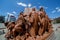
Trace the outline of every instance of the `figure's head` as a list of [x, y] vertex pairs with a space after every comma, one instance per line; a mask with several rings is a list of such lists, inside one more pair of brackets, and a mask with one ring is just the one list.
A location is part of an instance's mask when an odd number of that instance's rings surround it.
[[6, 22], [5, 25], [8, 29], [15, 26], [15, 22]]
[[20, 12], [19, 17], [23, 16], [23, 12]]
[[20, 12], [20, 15], [23, 15], [23, 12]]
[[45, 16], [44, 12], [41, 12], [40, 14], [41, 18], [45, 17]]
[[36, 9], [34, 8], [32, 8], [32, 11], [36, 11]]
[[42, 7], [38, 10], [40, 11], [44, 11], [44, 8]]

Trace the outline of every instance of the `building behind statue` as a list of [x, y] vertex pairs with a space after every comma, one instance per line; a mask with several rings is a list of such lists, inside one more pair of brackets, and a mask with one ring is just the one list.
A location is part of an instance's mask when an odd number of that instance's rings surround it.
[[4, 23], [5, 21], [5, 16], [0, 16], [0, 23]]

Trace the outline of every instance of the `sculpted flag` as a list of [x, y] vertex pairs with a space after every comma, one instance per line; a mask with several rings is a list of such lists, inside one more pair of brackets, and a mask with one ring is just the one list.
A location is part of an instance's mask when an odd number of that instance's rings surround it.
[[[17, 21], [13, 22], [9, 22], [5, 23], [6, 28], [7, 26], [8, 31], [6, 35], [4, 36], [8, 39], [6, 40], [45, 40], [46, 38], [49, 34], [49, 32], [50, 34], [52, 30], [52, 26], [51, 21], [46, 13], [43, 8], [42, 6], [40, 9], [40, 10], [37, 11], [35, 8], [26, 8], [25, 11], [20, 13], [18, 17]], [[44, 36], [47, 32], [48, 34], [45, 36]]]

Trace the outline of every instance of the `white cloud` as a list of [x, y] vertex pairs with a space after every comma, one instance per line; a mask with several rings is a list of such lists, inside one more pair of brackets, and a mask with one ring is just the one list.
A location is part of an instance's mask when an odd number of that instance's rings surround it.
[[14, 14], [7, 12], [7, 14], [11, 16], [12, 15]]
[[52, 13], [55, 13], [56, 11], [57, 10], [53, 10]]
[[58, 7], [55, 8], [56, 10], [60, 8]]
[[39, 6], [39, 8], [40, 8], [44, 6]]
[[60, 7], [57, 7], [55, 8], [57, 12], [60, 12]]
[[60, 12], [60, 7], [56, 7], [57, 12]]
[[52, 12], [52, 13], [59, 12], [60, 12], [60, 7], [56, 7]]
[[48, 7], [45, 7], [46, 10]]
[[21, 3], [16, 3], [19, 5], [25, 7], [27, 7], [27, 4], [20, 2]]
[[60, 9], [58, 9], [57, 12], [60, 12]]
[[16, 12], [14, 10], [12, 13], [16, 14]]
[[10, 14], [8, 11], [7, 14]]
[[24, 7], [31, 7], [31, 6], [30, 2], [29, 4], [25, 4], [25, 3], [20, 2], [18, 3], [17, 4]]
[[31, 7], [31, 4], [28, 4], [28, 7]]

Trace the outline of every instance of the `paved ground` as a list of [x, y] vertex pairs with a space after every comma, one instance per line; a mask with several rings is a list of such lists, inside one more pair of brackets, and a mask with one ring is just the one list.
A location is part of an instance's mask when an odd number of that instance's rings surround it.
[[0, 28], [5, 28], [5, 27], [3, 23], [0, 23]]
[[[55, 29], [53, 29], [55, 32], [56, 40], [60, 40], [60, 28], [58, 28], [59, 25], [60, 27], [60, 24], [53, 24], [53, 28]], [[5, 34], [1, 34], [0, 37], [0, 40], [6, 40], [4, 37]], [[3, 23], [2, 25], [0, 22], [0, 27], [5, 27]], [[0, 32], [1, 33], [1, 29]], [[56, 29], [57, 28], [57, 31]]]
[[55, 31], [56, 40], [60, 40], [60, 29], [59, 31]]
[[60, 28], [57, 28], [60, 26], [60, 22], [59, 24], [53, 24], [54, 29], [56, 38], [56, 40], [60, 40]]

